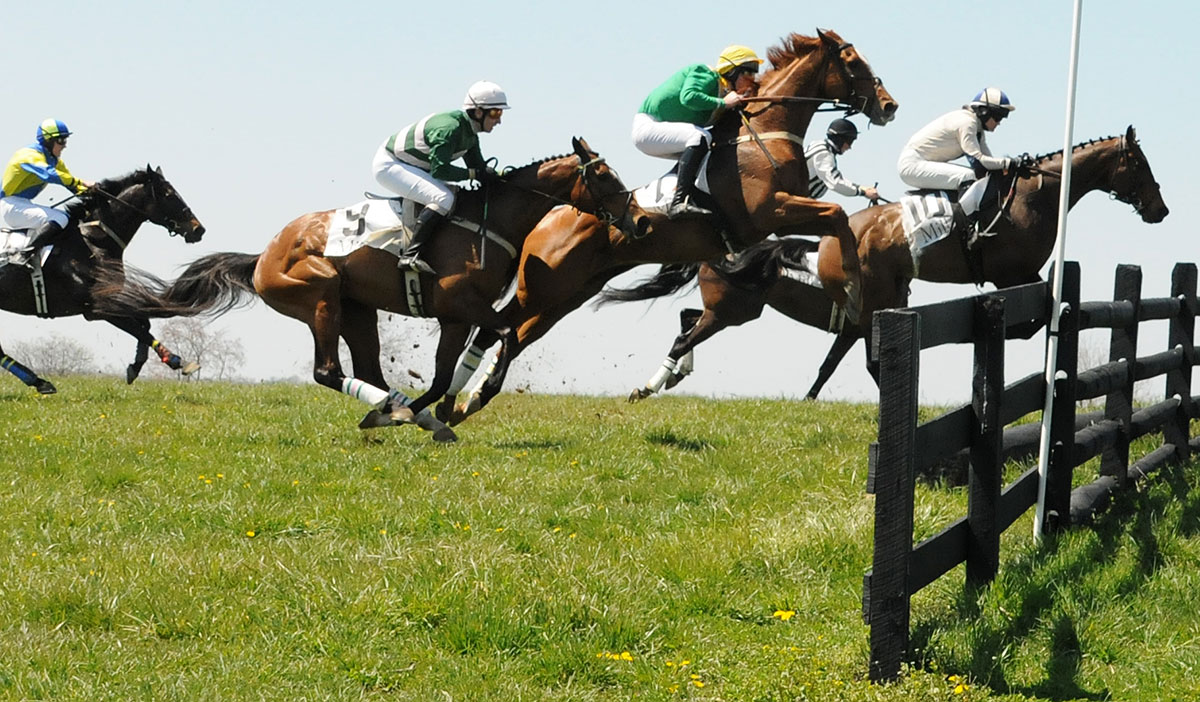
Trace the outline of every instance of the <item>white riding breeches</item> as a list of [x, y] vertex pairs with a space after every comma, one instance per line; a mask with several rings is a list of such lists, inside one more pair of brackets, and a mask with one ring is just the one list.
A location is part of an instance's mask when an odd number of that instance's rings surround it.
[[434, 177], [427, 171], [399, 160], [385, 146], [381, 146], [377, 152], [372, 164], [373, 173], [378, 183], [402, 197], [424, 205], [441, 214], [446, 215], [452, 210], [455, 200], [454, 191], [447, 185]]
[[9, 196], [0, 198], [0, 221], [7, 227], [13, 229], [27, 229], [34, 230], [52, 221], [65, 228], [70, 219], [65, 211], [36, 204], [24, 197]]
[[900, 178], [906, 184], [915, 188], [925, 188], [941, 190], [956, 190], [963, 184], [975, 179], [974, 171], [969, 167], [951, 163], [925, 160], [909, 149], [901, 152], [897, 165]]
[[667, 159], [677, 159], [686, 148], [709, 142], [711, 137], [707, 129], [685, 122], [661, 122], [644, 113], [637, 113], [633, 119], [632, 136], [635, 146], [644, 153], [651, 156]]

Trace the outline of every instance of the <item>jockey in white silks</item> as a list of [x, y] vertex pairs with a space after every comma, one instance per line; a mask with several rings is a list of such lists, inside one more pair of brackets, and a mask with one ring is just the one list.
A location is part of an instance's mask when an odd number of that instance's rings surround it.
[[[1015, 107], [1004, 92], [993, 86], [982, 91], [968, 104], [936, 119], [915, 133], [902, 150], [898, 162], [899, 176], [904, 183], [916, 188], [958, 191], [965, 187], [956, 204], [973, 227], [990, 178], [990, 172], [977, 180], [973, 164], [989, 172], [1008, 170], [1016, 163], [1014, 158], [992, 156], [983, 133], [994, 131], [998, 125]], [[972, 166], [949, 163], [965, 155]]]
[[[509, 108], [505, 92], [495, 83], [479, 80], [468, 88], [461, 110], [432, 114], [392, 135], [377, 151], [371, 168], [378, 183], [404, 198], [425, 205], [415, 223], [412, 239], [399, 261], [400, 267], [431, 274], [435, 271], [420, 258], [420, 251], [440, 222], [453, 209], [455, 194], [445, 181], [484, 180], [497, 177], [495, 171], [487, 167], [479, 145], [478, 133], [492, 131], [501, 121], [503, 111]], [[459, 157], [466, 164], [466, 168], [452, 164]]]

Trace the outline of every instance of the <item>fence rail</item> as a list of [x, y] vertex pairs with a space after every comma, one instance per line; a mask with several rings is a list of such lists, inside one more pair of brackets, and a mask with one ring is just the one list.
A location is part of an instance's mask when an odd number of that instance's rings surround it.
[[[1051, 301], [1048, 283], [1037, 283], [922, 307], [879, 312], [874, 316], [871, 355], [880, 367], [879, 436], [870, 449], [867, 492], [876, 495], [873, 567], [864, 577], [863, 616], [870, 629], [870, 678], [875, 681], [895, 679], [908, 652], [911, 596], [963, 562], [968, 586], [991, 582], [999, 569], [1000, 535], [1036, 504], [1039, 471], [1030, 468], [1007, 486], [1002, 485], [1004, 463], [1009, 456], [1028, 455], [1040, 440], [1040, 425], [1005, 426], [1044, 408], [1044, 372], [1004, 385], [1004, 342], [1048, 324]], [[1071, 261], [1064, 268], [1054, 405], [1049, 429], [1051, 445], [1046, 496], [1047, 531], [1086, 521], [1117, 492], [1167, 464], [1185, 460], [1200, 447], [1200, 439], [1189, 439], [1189, 421], [1198, 416], [1200, 397], [1191, 396], [1197, 283], [1196, 265], [1180, 262], [1173, 271], [1170, 297], [1142, 299], [1142, 274], [1138, 266], [1118, 266], [1112, 302], [1079, 302], [1079, 265]], [[921, 350], [943, 345], [973, 344], [972, 402], [918, 425], [916, 421]], [[967, 463], [968, 514], [913, 546], [914, 475], [963, 453]], [[1080, 372], [1078, 365], [1079, 331], [1086, 329], [1111, 329], [1108, 362]], [[1149, 320], [1169, 320], [1167, 350], [1138, 358], [1139, 324]], [[1133, 408], [1134, 383], [1163, 375], [1166, 379], [1165, 398], [1149, 407]], [[1075, 467], [1100, 456], [1097, 480], [1071, 491]], [[1130, 442], [1152, 433], [1162, 433], [1163, 444], [1142, 456], [1130, 456]], [[1104, 412], [1078, 416], [1077, 401], [1104, 398]]]

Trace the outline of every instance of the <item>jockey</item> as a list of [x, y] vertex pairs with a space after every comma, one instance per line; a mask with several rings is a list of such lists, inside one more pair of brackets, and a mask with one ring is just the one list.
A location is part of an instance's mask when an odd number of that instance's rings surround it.
[[[899, 157], [898, 168], [901, 180], [912, 187], [956, 191], [965, 188], [955, 206], [956, 218], [964, 218], [973, 225], [990, 180], [988, 172], [976, 181], [975, 166], [987, 172], [1009, 169], [1016, 164], [1016, 159], [992, 156], [983, 133], [994, 131], [998, 125], [1015, 107], [1004, 92], [993, 86], [978, 93], [971, 102], [959, 109], [941, 116], [918, 131], [906, 144]], [[948, 162], [965, 155], [972, 166], [953, 164]]]
[[837, 164], [837, 155], [843, 154], [849, 151], [858, 135], [858, 130], [849, 119], [840, 118], [832, 121], [827, 130], [825, 139], [812, 141], [805, 150], [805, 155], [809, 179], [809, 196], [819, 200], [830, 188], [841, 195], [849, 197], [861, 195], [872, 201], [878, 200], [878, 191], [873, 187], [857, 185], [841, 174]]
[[62, 210], [36, 204], [31, 201], [49, 184], [57, 184], [79, 193], [92, 186], [91, 182], [77, 178], [70, 173], [61, 157], [71, 133], [64, 123], [55, 119], [46, 119], [37, 127], [36, 142], [15, 152], [3, 172], [0, 199], [0, 223], [10, 228], [31, 230], [30, 239], [23, 253], [27, 255], [42, 247], [56, 242], [69, 221], [67, 213]]
[[705, 127], [712, 124], [723, 110], [738, 107], [744, 97], [751, 95], [758, 88], [757, 74], [762, 60], [748, 47], [732, 44], [720, 53], [715, 67], [699, 64], [689, 65], [672, 75], [646, 98], [633, 121], [632, 135], [635, 146], [642, 152], [655, 157], [678, 160], [678, 182], [667, 216], [672, 219], [682, 214], [709, 214], [706, 210], [689, 203], [703, 157], [709, 149], [710, 133]]
[[[432, 114], [404, 128], [387, 139], [377, 152], [372, 165], [374, 176], [380, 184], [401, 196], [426, 206], [417, 217], [411, 242], [400, 258], [399, 266], [434, 275], [434, 269], [419, 257], [421, 248], [441, 221], [453, 208], [456, 194], [444, 181], [475, 180], [481, 182], [498, 177], [495, 171], [488, 167], [480, 150], [478, 133], [492, 131], [501, 121], [503, 111], [509, 108], [504, 90], [497, 84], [487, 81], [478, 81], [469, 87], [460, 110]], [[451, 162], [461, 157], [467, 168], [456, 166]]]

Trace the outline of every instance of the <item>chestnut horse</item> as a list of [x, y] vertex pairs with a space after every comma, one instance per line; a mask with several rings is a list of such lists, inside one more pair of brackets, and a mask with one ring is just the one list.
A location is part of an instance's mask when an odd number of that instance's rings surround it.
[[[758, 318], [765, 304], [807, 325], [829, 330], [831, 301], [801, 275], [782, 273], [804, 265], [797, 253], [812, 246], [800, 240], [783, 240], [754, 247], [741, 262], [699, 266], [698, 277], [704, 311], [684, 311], [682, 333], [677, 337], [662, 368], [645, 387], [632, 391], [631, 402], [651, 395], [665, 384], [670, 388], [691, 370], [691, 349], [720, 330]], [[859, 240], [859, 255], [863, 265], [864, 325], [848, 325], [838, 336], [806, 397], [813, 400], [853, 344], [863, 335], [872, 311], [907, 306], [910, 281], [914, 278], [934, 282], [975, 283], [960, 244], [947, 238], [921, 251], [916, 272], [909, 244], [900, 224], [901, 203], [868, 208], [849, 217]], [[999, 288], [1039, 281], [1039, 272], [1052, 252], [1056, 237], [1062, 151], [1038, 157], [1029, 172], [1018, 179], [1009, 217], [996, 224], [996, 234], [979, 238], [977, 248], [983, 279]], [[1149, 164], [1130, 125], [1124, 136], [1090, 141], [1072, 148], [1072, 180], [1069, 207], [1090, 191], [1101, 190], [1130, 205], [1146, 224], [1160, 222], [1169, 214]], [[605, 300], [642, 300], [681, 291], [697, 268], [665, 268], [653, 279], [628, 290], [606, 290]]]
[[[312, 332], [315, 348], [314, 379], [323, 386], [359, 398], [374, 408], [360, 424], [363, 428], [413, 422], [433, 432], [435, 441], [455, 441], [454, 433], [424, 409], [444, 393], [473, 326], [506, 333], [506, 322], [492, 306], [512, 280], [515, 254], [531, 229], [552, 207], [568, 203], [593, 212], [606, 222], [618, 221], [611, 211], [621, 212], [621, 226], [631, 225], [637, 208], [618, 176], [582, 139], [573, 139], [575, 154], [543, 160], [514, 170], [481, 189], [461, 193], [453, 216], [484, 224], [506, 242], [503, 246], [481, 238], [478, 226], [447, 220], [428, 245], [427, 260], [440, 274], [419, 277], [424, 307], [442, 324], [434, 379], [428, 391], [413, 401], [388, 386], [380, 367], [377, 309], [414, 316], [395, 254], [365, 246], [345, 256], [324, 256], [331, 211], [306, 214], [289, 223], [260, 254], [218, 253], [197, 260], [170, 286], [151, 280], [112, 291], [112, 300], [123, 305], [137, 304], [157, 316], [221, 314], [255, 293], [276, 311], [304, 322]], [[346, 341], [352, 358], [354, 378], [345, 377], [338, 358], [338, 336]], [[572, 217], [581, 215], [570, 207], [562, 210]]]
[[[111, 306], [105, 310], [96, 309], [98, 280], [121, 280], [124, 274], [123, 253], [142, 224], [149, 221], [164, 228], [172, 235], [181, 235], [188, 244], [200, 241], [205, 230], [178, 193], [158, 168], [148, 167], [121, 177], [100, 181], [65, 208], [70, 220], [61, 241], [56, 244], [41, 268], [44, 307], [40, 306], [34, 292], [34, 271], [27, 267], [11, 264], [0, 267], [0, 309], [20, 314], [54, 318], [81, 315], [86, 319], [105, 321], [137, 339], [134, 362], [126, 368], [126, 381], [131, 384], [137, 378], [152, 347], [163, 364], [189, 375], [200, 367], [195, 362], [185, 362], [151, 335], [149, 318], [136, 306]], [[54, 385], [0, 350], [0, 365], [42, 395], [56, 392]]]
[[[482, 386], [466, 404], [452, 408], [459, 387], [454, 386], [439, 409], [439, 416], [457, 422], [484, 406], [500, 390], [510, 360], [546, 333], [555, 323], [599, 292], [608, 280], [639, 264], [712, 260], [727, 252], [727, 238], [743, 249], [773, 232], [782, 234], [802, 232], [827, 237], [831, 271], [823, 271], [823, 277], [836, 281], [829, 294], [841, 301], [855, 302], [858, 266], [853, 235], [841, 206], [809, 199], [803, 137], [820, 102], [841, 101], [864, 113], [876, 125], [887, 125], [898, 107], [858, 50], [832, 31], [818, 31], [817, 38], [792, 34], [767, 52], [773, 68], [764, 75], [760, 89], [767, 106], [752, 113], [727, 112], [715, 125], [707, 176], [720, 216], [668, 219], [660, 214], [651, 214], [653, 234], [642, 238], [630, 238], [591, 217], [576, 217], [570, 212], [553, 212], [531, 233], [522, 252], [515, 298], [502, 310], [514, 336], [505, 342]], [[467, 355], [476, 362], [497, 337], [482, 331]]]

